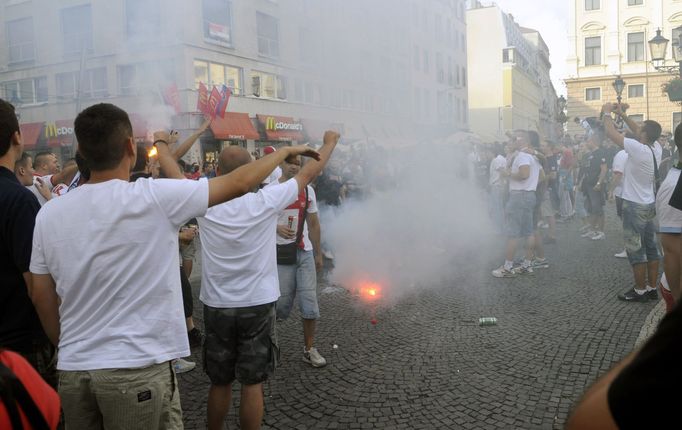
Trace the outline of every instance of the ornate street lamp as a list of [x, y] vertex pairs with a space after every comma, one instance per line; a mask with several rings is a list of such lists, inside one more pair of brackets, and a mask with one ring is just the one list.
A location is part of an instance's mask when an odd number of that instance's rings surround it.
[[656, 32], [656, 36], [648, 41], [651, 57], [651, 63], [657, 71], [673, 74], [682, 74], [682, 25], [673, 30], [673, 34], [678, 34], [672, 41], [672, 52], [673, 60], [678, 64], [674, 66], [665, 66], [667, 47], [669, 40], [662, 36], [660, 28]]
[[562, 112], [566, 109], [567, 101], [566, 99], [562, 94], [558, 99], [557, 101], [559, 109]]

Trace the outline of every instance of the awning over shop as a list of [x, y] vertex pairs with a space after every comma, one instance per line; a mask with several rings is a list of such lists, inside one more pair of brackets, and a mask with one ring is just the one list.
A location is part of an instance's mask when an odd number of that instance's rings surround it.
[[37, 123], [29, 123], [20, 125], [20, 129], [22, 140], [24, 144], [25, 149], [33, 149], [36, 147], [38, 139], [40, 136], [44, 123], [41, 122]]
[[247, 113], [230, 112], [226, 112], [224, 118], [216, 117], [211, 123], [210, 127], [216, 139], [221, 140], [256, 140], [260, 139], [260, 135], [254, 127]]
[[303, 125], [290, 117], [259, 115], [257, 117], [259, 124], [265, 132], [266, 139], [272, 141], [304, 141], [305, 139], [302, 133], [304, 129]]

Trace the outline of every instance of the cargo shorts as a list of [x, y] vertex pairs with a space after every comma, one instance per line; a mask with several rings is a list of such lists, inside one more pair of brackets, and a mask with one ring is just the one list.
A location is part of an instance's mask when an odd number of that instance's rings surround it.
[[239, 308], [215, 308], [204, 305], [205, 340], [202, 348], [204, 369], [213, 385], [229, 385], [236, 379], [243, 385], [252, 385], [264, 382], [272, 375], [279, 362], [279, 351], [275, 329], [275, 302], [261, 305]]

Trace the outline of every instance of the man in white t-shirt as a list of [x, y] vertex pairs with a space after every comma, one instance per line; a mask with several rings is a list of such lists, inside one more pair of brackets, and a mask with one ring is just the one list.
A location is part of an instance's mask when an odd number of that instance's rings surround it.
[[[670, 168], [666, 177], [662, 183], [656, 197], [656, 211], [658, 219], [659, 231], [663, 253], [664, 276], [659, 284], [659, 289], [666, 303], [668, 313], [682, 293], [681, 284], [682, 276], [680, 272], [680, 236], [682, 232], [682, 211], [671, 206], [669, 202], [680, 177], [682, 164], [678, 162], [678, 164]], [[679, 150], [682, 146], [682, 125], [677, 125], [674, 134], [674, 141]]]
[[[612, 165], [612, 177], [610, 186], [611, 190], [610, 193], [615, 199], [617, 215], [622, 221], [622, 207], [623, 209], [622, 191], [623, 177], [628, 156], [626, 150], [620, 150], [614, 157]], [[621, 252], [615, 254], [615, 257], [620, 258], [627, 258], [627, 253], [624, 248]]]
[[[536, 204], [536, 190], [538, 185], [541, 167], [535, 158], [525, 151], [534, 151], [530, 146], [530, 141], [527, 131], [516, 131], [513, 141], [509, 144], [516, 152], [512, 157], [511, 168], [504, 172], [508, 178], [510, 195], [506, 207], [506, 226], [508, 239], [506, 243], [505, 262], [501, 267], [492, 271], [493, 276], [498, 278], [513, 277], [519, 274], [533, 273], [532, 263], [534, 244], [534, 233], [533, 216]], [[526, 243], [526, 252], [524, 261], [519, 268], [514, 269], [513, 262], [518, 240], [525, 239]]]
[[[623, 210], [622, 214], [625, 245], [629, 261], [632, 267], [635, 283], [635, 287], [619, 295], [619, 299], [626, 301], [637, 301], [658, 300], [656, 289], [660, 255], [657, 247], [655, 222], [656, 214], [656, 183], [657, 167], [661, 159], [661, 149], [654, 144], [661, 134], [661, 127], [657, 122], [648, 120], [643, 122], [641, 126], [628, 117], [625, 112], [628, 106], [624, 104], [607, 103], [602, 108], [606, 133], [612, 141], [627, 152], [628, 156], [625, 166], [622, 195], [623, 203]], [[611, 117], [612, 112], [622, 116], [636, 139], [626, 138], [617, 131]]]
[[51, 194], [50, 198], [60, 196], [57, 192], [64, 189], [64, 184], [69, 182], [78, 169], [75, 163], [60, 170], [56, 155], [50, 152], [40, 152], [35, 156], [34, 163], [34, 180], [33, 184], [28, 186], [29, 190], [35, 194], [41, 206], [42, 206], [48, 201], [37, 187], [36, 183], [40, 183], [41, 185], [45, 186], [51, 190]]
[[[241, 383], [240, 419], [242, 428], [259, 428], [263, 417], [263, 402], [262, 385], [274, 371], [279, 355], [275, 329], [276, 314], [275, 305], [281, 293], [276, 260], [276, 245], [274, 233], [279, 213], [296, 200], [297, 196], [322, 170], [338, 141], [339, 135], [329, 131], [325, 136], [325, 143], [320, 150], [320, 161], [308, 163], [296, 176], [281, 184], [277, 182], [256, 192], [245, 195], [209, 209], [205, 216], [198, 218], [202, 239], [202, 283], [200, 299], [204, 304], [205, 339], [204, 350], [205, 370], [211, 382], [208, 399], [208, 429], [221, 429], [231, 403], [232, 383], [236, 380]], [[251, 162], [251, 155], [243, 148], [233, 146], [226, 148], [220, 153], [217, 176], [228, 174], [237, 168]]]
[[504, 199], [507, 189], [507, 183], [503, 174], [506, 169], [507, 165], [506, 159], [503, 155], [504, 151], [501, 145], [495, 143], [491, 148], [494, 157], [491, 161], [489, 174], [490, 196], [490, 212], [497, 232], [503, 233], [505, 228], [504, 211]]
[[[182, 420], [177, 383], [170, 360], [190, 354], [187, 336], [177, 336], [185, 331], [178, 264], [178, 229], [190, 218], [203, 216], [208, 208], [244, 194], [258, 185], [287, 154], [269, 156], [225, 176], [207, 181], [141, 179], [135, 182], [127, 182], [136, 158], [136, 146], [127, 112], [111, 104], [96, 104], [82, 111], [75, 120], [75, 131], [79, 144], [79, 149], [92, 173], [87, 183], [44, 205], [36, 219], [30, 268], [33, 285], [30, 294], [44, 329], [52, 343], [59, 346], [58, 369], [60, 373], [59, 392], [66, 420], [72, 428], [140, 428], [151, 429], [182, 428]], [[154, 133], [158, 153], [167, 153], [168, 132]], [[317, 154], [304, 147], [290, 148], [290, 154]]]

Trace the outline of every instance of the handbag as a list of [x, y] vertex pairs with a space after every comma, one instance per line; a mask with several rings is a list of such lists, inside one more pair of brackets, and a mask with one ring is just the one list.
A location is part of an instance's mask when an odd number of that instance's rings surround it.
[[297, 263], [297, 257], [298, 245], [301, 240], [303, 232], [303, 226], [305, 222], [305, 217], [308, 207], [308, 191], [306, 185], [305, 192], [305, 204], [303, 214], [300, 218], [297, 229], [297, 235], [295, 241], [291, 243], [281, 245], [277, 244], [277, 265], [293, 265]]

